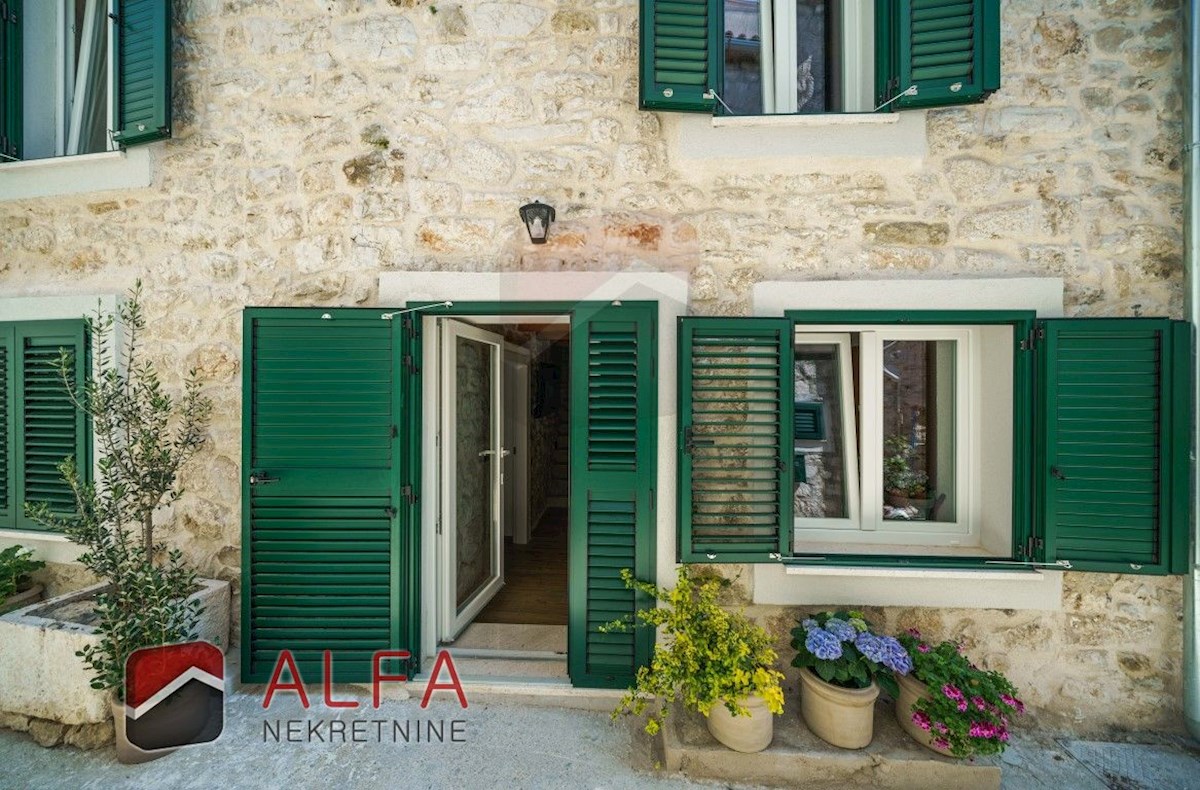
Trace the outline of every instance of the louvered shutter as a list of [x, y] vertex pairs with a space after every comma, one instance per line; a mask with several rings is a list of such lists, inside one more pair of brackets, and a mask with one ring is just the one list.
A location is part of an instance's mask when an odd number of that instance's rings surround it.
[[1041, 387], [1038, 393], [1038, 422], [1041, 444], [1039, 479], [1044, 559], [1049, 562], [1067, 561], [1078, 570], [1153, 573], [1181, 572], [1186, 569], [1188, 470], [1187, 445], [1190, 438], [1190, 337], [1187, 324], [1160, 319], [1061, 319], [1044, 321], [1044, 339], [1038, 345]]
[[640, 105], [642, 109], [711, 112], [715, 103], [709, 91], [719, 85], [722, 63], [722, 24], [719, 0], [642, 0], [640, 22]]
[[246, 518], [243, 645], [244, 680], [255, 682], [267, 681], [281, 649], [291, 650], [303, 675], [313, 683], [321, 676], [323, 650], [332, 650], [335, 676], [339, 681], [369, 681], [373, 652], [407, 643], [407, 624], [399, 619], [400, 593], [393, 587], [393, 540], [398, 531], [395, 472], [399, 443], [395, 436], [399, 358], [395, 323], [380, 319], [378, 311], [332, 312], [329, 320], [310, 310], [309, 317], [255, 317], [247, 319], [244, 448]]
[[0, 0], [0, 161], [21, 159], [22, 153], [22, 128], [23, 76], [21, 30], [22, 8], [21, 0]]
[[654, 634], [645, 629], [622, 633], [601, 633], [601, 625], [635, 614], [636, 608], [653, 604], [625, 587], [618, 574], [627, 567], [640, 579], [653, 580], [655, 536], [653, 506], [656, 466], [657, 396], [654, 370], [655, 344], [654, 305], [627, 302], [623, 305], [577, 311], [572, 320], [570, 355], [572, 403], [570, 480], [569, 621], [569, 673], [575, 686], [620, 688], [631, 684], [637, 667], [648, 662]]
[[171, 0], [118, 0], [113, 25], [116, 59], [113, 70], [116, 94], [117, 128], [112, 138], [123, 146], [139, 145], [170, 137], [172, 112], [172, 23]]
[[684, 318], [679, 321], [679, 552], [681, 561], [716, 562], [770, 562], [789, 552], [792, 532], [793, 396], [793, 325], [790, 319], [758, 318]]
[[72, 370], [71, 387], [78, 389], [85, 377], [87, 358], [82, 320], [17, 323], [14, 336], [15, 358], [11, 369], [15, 367], [14, 449], [8, 471], [15, 485], [15, 523], [17, 528], [34, 530], [43, 528], [24, 515], [25, 503], [46, 503], [57, 516], [70, 516], [76, 512], [75, 497], [57, 467], [68, 457], [74, 458], [85, 478], [90, 468], [90, 455], [85, 416], [76, 408], [57, 368], [63, 349], [70, 355]]
[[912, 86], [918, 86], [916, 95], [902, 97], [889, 106], [899, 109], [940, 106], [981, 101], [1000, 86], [1000, 0], [877, 0], [877, 90], [879, 103], [883, 104]]
[[16, 378], [14, 367], [15, 354], [13, 352], [15, 341], [15, 327], [0, 324], [0, 528], [15, 528], [15, 480], [12, 474], [15, 439], [14, 423], [15, 417], [14, 403], [15, 399], [14, 391]]

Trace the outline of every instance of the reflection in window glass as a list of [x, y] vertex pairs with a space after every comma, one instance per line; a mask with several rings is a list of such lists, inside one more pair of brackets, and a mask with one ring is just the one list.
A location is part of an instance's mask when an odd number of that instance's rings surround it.
[[797, 344], [795, 352], [795, 408], [794, 455], [795, 471], [794, 508], [796, 518], [847, 518], [847, 487], [844, 439], [841, 431], [843, 406], [840, 385], [842, 376], [837, 344]]
[[724, 69], [724, 92], [722, 97], [734, 114], [761, 114], [763, 110], [763, 95], [762, 12], [760, 0], [725, 0]]
[[827, 25], [826, 0], [796, 0], [796, 111], [802, 113], [823, 112], [827, 110], [826, 92], [827, 44]]
[[883, 517], [888, 520], [955, 521], [955, 374], [956, 340], [925, 341], [885, 339], [883, 343]]

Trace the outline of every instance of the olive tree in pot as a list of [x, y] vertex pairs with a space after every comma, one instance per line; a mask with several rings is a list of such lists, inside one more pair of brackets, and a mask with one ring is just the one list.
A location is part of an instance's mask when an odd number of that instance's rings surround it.
[[73, 458], [65, 459], [58, 468], [74, 494], [76, 512], [67, 516], [53, 512], [46, 503], [27, 505], [28, 516], [48, 529], [63, 533], [84, 548], [78, 561], [105, 583], [95, 597], [99, 642], [77, 652], [93, 673], [92, 688], [111, 691], [119, 760], [139, 763], [166, 753], [141, 751], [124, 739], [125, 706], [122, 700], [126, 659], [139, 648], [182, 642], [192, 638], [201, 610], [196, 572], [184, 562], [181, 552], [155, 540], [154, 513], [178, 501], [183, 492], [177, 485], [179, 470], [204, 444], [212, 407], [194, 370], [188, 372], [179, 400], [168, 393], [153, 362], [143, 358], [140, 337], [146, 325], [139, 282], [115, 315], [98, 313], [85, 319], [95, 358], [92, 370], [81, 388], [74, 386], [73, 361], [65, 350], [58, 362], [58, 372], [75, 405], [89, 417], [96, 440], [98, 481], [86, 483]]
[[728, 611], [718, 604], [719, 591], [730, 582], [720, 577], [696, 578], [688, 565], [680, 566], [675, 587], [669, 590], [634, 578], [627, 568], [620, 573], [626, 585], [658, 600], [662, 606], [639, 610], [634, 619], [603, 625], [602, 630], [623, 630], [635, 626], [661, 628], [666, 641], [656, 647], [650, 665], [638, 669], [634, 685], [622, 699], [613, 716], [628, 713], [641, 716], [654, 698], [663, 704], [649, 716], [644, 730], [651, 736], [659, 732], [674, 701], [705, 716], [709, 732], [726, 747], [743, 752], [758, 752], [769, 746], [773, 736], [773, 716], [783, 713], [782, 673], [773, 668], [777, 658], [767, 631], [740, 613]]

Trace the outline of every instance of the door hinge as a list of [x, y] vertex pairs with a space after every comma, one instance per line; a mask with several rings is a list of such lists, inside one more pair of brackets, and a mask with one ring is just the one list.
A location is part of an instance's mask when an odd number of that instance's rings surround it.
[[1045, 339], [1045, 330], [1044, 325], [1039, 324], [1029, 330], [1025, 339], [1021, 341], [1020, 346], [1021, 350], [1026, 351], [1034, 350], [1038, 342]]
[[401, 495], [407, 504], [411, 505], [416, 503], [417, 499], [412, 485], [407, 484], [401, 487]]

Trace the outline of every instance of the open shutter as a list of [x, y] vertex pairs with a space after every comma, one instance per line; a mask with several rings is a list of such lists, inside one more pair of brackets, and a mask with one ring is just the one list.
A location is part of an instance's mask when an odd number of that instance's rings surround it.
[[[888, 107], [909, 108], [941, 106], [981, 101], [1000, 86], [1000, 21], [999, 0], [876, 0], [877, 51], [876, 58], [878, 104], [902, 96]], [[913, 86], [917, 86], [915, 95], [900, 95]]]
[[640, 105], [642, 109], [681, 111], [711, 112], [715, 103], [710, 90], [720, 84], [722, 28], [719, 0], [642, 0], [640, 22]]
[[15, 528], [15, 482], [12, 474], [14, 449], [14, 389], [16, 377], [13, 367], [15, 356], [13, 352], [15, 333], [15, 327], [0, 325], [0, 528]]
[[332, 650], [334, 676], [340, 683], [369, 681], [373, 652], [391, 647], [410, 648], [406, 600], [399, 586], [410, 581], [397, 564], [401, 549], [397, 467], [401, 443], [396, 432], [399, 323], [380, 319], [378, 311], [312, 311], [246, 318], [247, 375], [244, 384], [243, 447], [243, 679], [248, 682], [266, 682], [281, 650], [290, 649], [302, 674], [311, 682], [321, 677], [323, 650]]
[[576, 311], [572, 320], [570, 353], [571, 379], [569, 598], [569, 674], [575, 686], [629, 687], [638, 666], [648, 663], [654, 634], [642, 627], [631, 632], [601, 633], [600, 626], [633, 615], [638, 607], [653, 604], [624, 586], [619, 571], [630, 568], [640, 580], [654, 581], [654, 491], [656, 475], [657, 392], [654, 368], [655, 353], [654, 305], [628, 302], [622, 305]]
[[116, 97], [117, 125], [112, 138], [123, 146], [139, 145], [170, 137], [172, 91], [171, 0], [117, 0], [112, 30], [115, 37], [116, 62], [113, 71]]
[[1038, 480], [1044, 561], [1065, 561], [1078, 570], [1150, 573], [1183, 572], [1187, 542], [1188, 443], [1190, 439], [1190, 327], [1164, 319], [1056, 319], [1038, 324], [1045, 335], [1039, 346], [1038, 428], [1041, 442]]
[[789, 319], [761, 318], [682, 318], [679, 324], [679, 554], [682, 561], [715, 562], [771, 562], [789, 553], [793, 528], [792, 473], [794, 323]]
[[0, 162], [21, 159], [22, 127], [23, 77], [21, 35], [20, 23], [22, 16], [21, 0], [0, 0]]
[[70, 354], [73, 365], [72, 387], [78, 388], [86, 373], [86, 355], [83, 321], [72, 320], [21, 323], [16, 325], [14, 337], [16, 383], [14, 464], [10, 464], [10, 474], [15, 480], [15, 524], [18, 529], [42, 529], [24, 515], [24, 503], [46, 503], [57, 516], [69, 516], [77, 512], [74, 495], [58, 469], [59, 463], [72, 456], [85, 477], [91, 465], [85, 417], [75, 406], [58, 370], [59, 356], [64, 349]]

